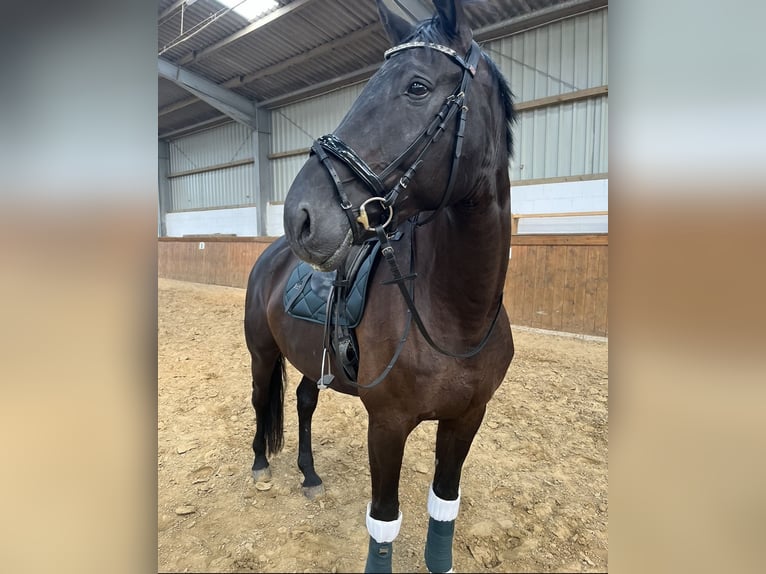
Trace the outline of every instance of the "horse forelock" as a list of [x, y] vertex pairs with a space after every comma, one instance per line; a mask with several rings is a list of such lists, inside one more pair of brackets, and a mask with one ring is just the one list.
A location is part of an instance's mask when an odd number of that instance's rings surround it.
[[424, 21], [417, 26], [412, 34], [404, 41], [406, 42], [418, 40], [441, 44], [448, 44], [453, 38], [447, 36], [443, 28], [438, 25], [438, 15], [434, 14], [430, 20]]

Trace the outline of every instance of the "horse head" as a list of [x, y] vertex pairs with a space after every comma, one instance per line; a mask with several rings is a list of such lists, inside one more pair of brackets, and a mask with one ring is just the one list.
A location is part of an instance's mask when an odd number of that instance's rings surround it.
[[504, 81], [473, 39], [460, 0], [434, 1], [436, 12], [432, 19], [415, 26], [388, 9], [383, 0], [376, 1], [383, 26], [393, 47], [385, 53], [385, 62], [369, 82], [335, 132], [315, 140], [311, 155], [296, 177], [285, 200], [284, 223], [286, 237], [294, 254], [325, 272], [339, 267], [352, 245], [360, 243], [382, 229], [389, 233], [401, 222], [429, 211], [418, 223], [429, 221], [444, 209], [471, 198], [481, 180], [498, 160], [507, 172], [508, 145], [505, 126], [510, 119], [510, 97], [499, 95], [498, 78], [507, 91]]

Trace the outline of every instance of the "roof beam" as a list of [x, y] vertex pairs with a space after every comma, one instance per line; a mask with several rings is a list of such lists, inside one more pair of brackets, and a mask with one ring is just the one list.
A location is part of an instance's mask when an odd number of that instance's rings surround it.
[[254, 129], [257, 127], [255, 107], [254, 102], [211, 81], [172, 63], [162, 58], [158, 58], [158, 69], [159, 75], [175, 83], [206, 103], [217, 109], [233, 119]]
[[192, 97], [172, 103], [163, 107], [158, 110], [158, 117], [160, 117], [181, 109], [188, 106], [200, 101], [197, 97], [192, 96]]
[[256, 30], [274, 22], [283, 17], [289, 14], [294, 13], [317, 0], [297, 0], [278, 9], [255, 21], [227, 37], [206, 47], [199, 51], [190, 53], [179, 60], [178, 64], [183, 65], [193, 62], [197, 62], [202, 58], [209, 55], [218, 50], [227, 46], [233, 42], [248, 35]]
[[203, 121], [177, 129], [158, 134], [158, 139], [170, 139], [184, 135], [200, 129], [226, 123], [230, 119], [225, 115], [222, 114]]
[[417, 22], [429, 19], [434, 13], [434, 8], [432, 4], [426, 0], [383, 0], [390, 10], [398, 14], [406, 20], [412, 22]]
[[187, 2], [187, 0], [176, 0], [175, 2], [161, 13], [160, 13], [158, 17], [158, 21], [161, 20], [172, 13], [179, 8], [179, 7]]

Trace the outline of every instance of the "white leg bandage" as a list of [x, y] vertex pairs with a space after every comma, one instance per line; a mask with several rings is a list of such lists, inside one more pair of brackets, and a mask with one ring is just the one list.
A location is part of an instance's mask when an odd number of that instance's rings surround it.
[[382, 521], [372, 518], [370, 514], [371, 508], [371, 503], [368, 503], [366, 517], [366, 523], [369, 534], [376, 542], [381, 543], [393, 542], [398, 535], [402, 524], [402, 514], [400, 510], [397, 520], [392, 521]]
[[441, 499], [434, 493], [432, 484], [430, 485], [427, 506], [429, 515], [437, 521], [454, 521], [458, 515], [461, 497], [460, 488], [456, 500], [449, 501]]

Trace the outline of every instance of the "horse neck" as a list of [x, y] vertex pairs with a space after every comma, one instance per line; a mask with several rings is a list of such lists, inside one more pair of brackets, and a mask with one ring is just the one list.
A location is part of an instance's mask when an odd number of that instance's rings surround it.
[[416, 282], [423, 291], [421, 297], [427, 297], [435, 314], [434, 321], [452, 329], [458, 324], [469, 339], [480, 331], [485, 331], [501, 300], [508, 263], [510, 235], [509, 188], [506, 167], [498, 173], [496, 181], [485, 184], [493, 188], [480, 190], [472, 195], [476, 200], [466, 201], [447, 209], [432, 222], [417, 232], [418, 276], [424, 278]]

